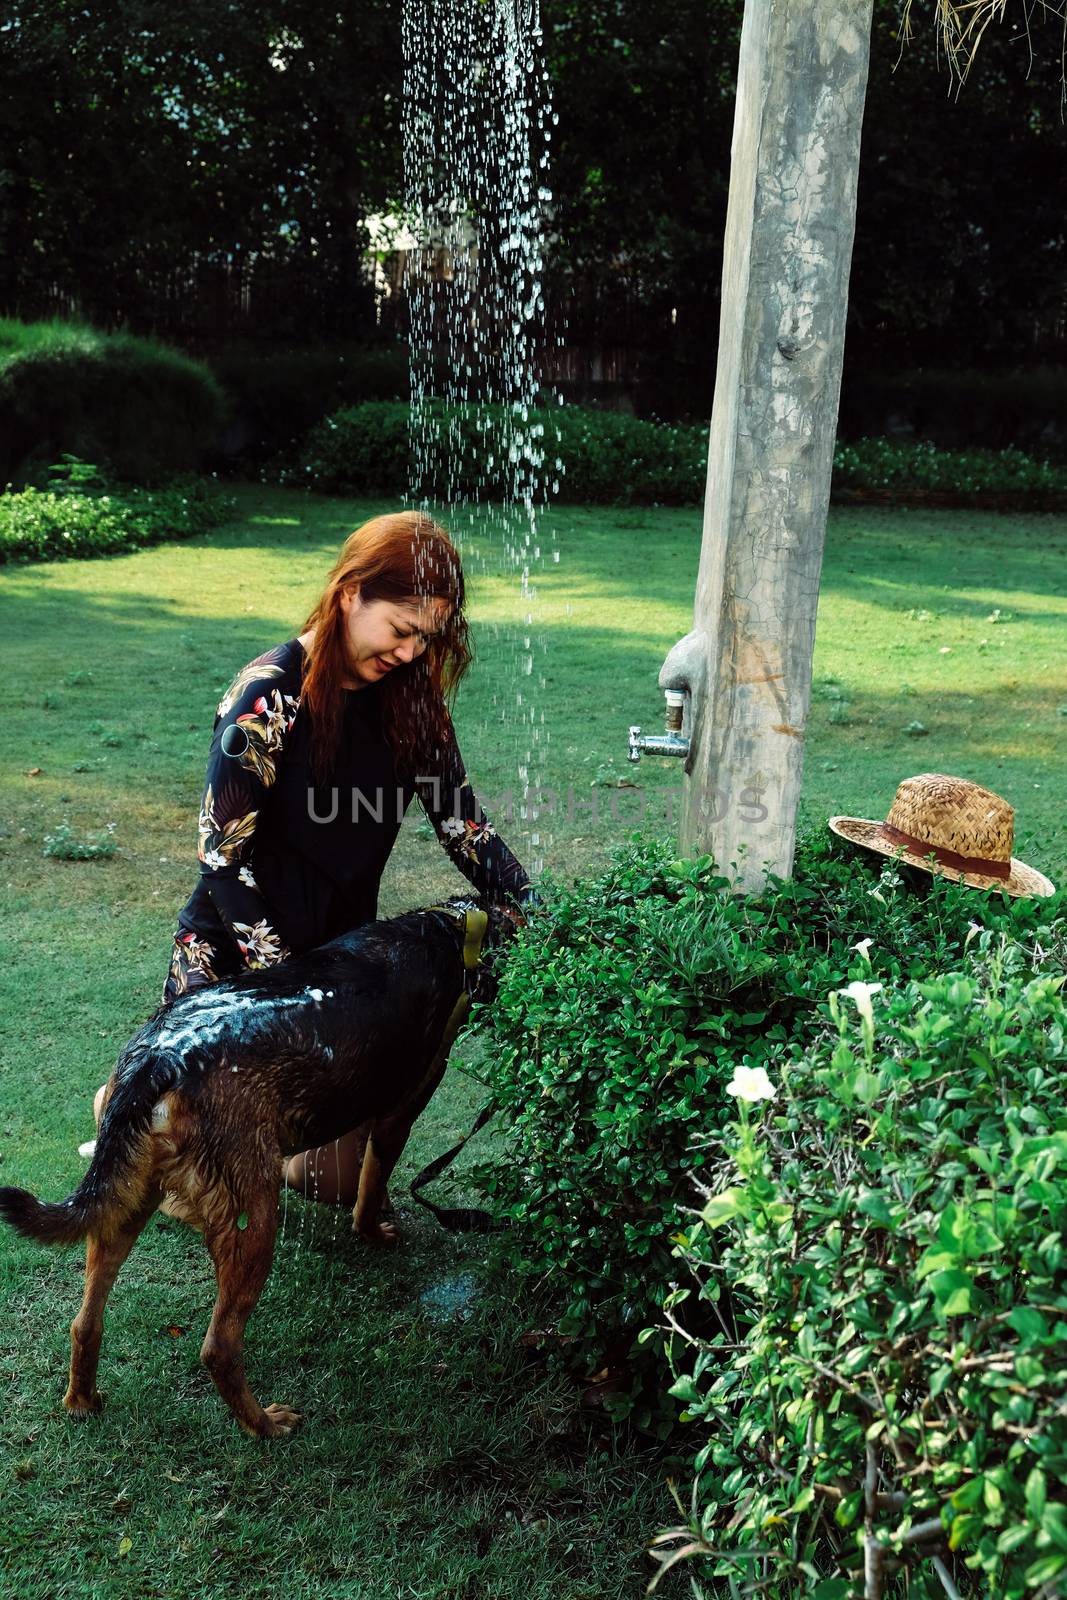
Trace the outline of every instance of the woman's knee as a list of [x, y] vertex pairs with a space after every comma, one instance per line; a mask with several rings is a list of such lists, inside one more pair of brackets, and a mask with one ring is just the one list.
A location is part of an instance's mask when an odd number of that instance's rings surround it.
[[307, 1198], [348, 1207], [354, 1205], [358, 1194], [365, 1138], [359, 1131], [353, 1131], [329, 1144], [292, 1156], [286, 1165], [285, 1180], [288, 1187], [301, 1193]]

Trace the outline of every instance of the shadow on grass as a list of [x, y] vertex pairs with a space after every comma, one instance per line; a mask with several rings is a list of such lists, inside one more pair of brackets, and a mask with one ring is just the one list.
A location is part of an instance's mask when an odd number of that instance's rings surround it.
[[1067, 518], [1051, 516], [1013, 516], [1000, 518], [969, 512], [909, 515], [897, 512], [865, 513], [861, 521], [843, 510], [832, 517], [828, 534], [824, 581], [838, 598], [856, 600], [893, 613], [926, 611], [933, 615], [974, 618], [999, 603], [1019, 620], [1045, 625], [1063, 618], [1026, 602], [1044, 594], [1054, 604], [1062, 599], [1063, 587], [1058, 576], [1067, 558]]

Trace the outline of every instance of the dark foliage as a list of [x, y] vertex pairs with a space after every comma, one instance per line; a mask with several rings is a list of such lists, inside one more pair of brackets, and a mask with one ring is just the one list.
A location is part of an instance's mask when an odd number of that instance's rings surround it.
[[[0, 307], [23, 318], [56, 312], [173, 336], [194, 349], [218, 348], [237, 334], [269, 346], [374, 337], [379, 309], [361, 267], [366, 217], [390, 209], [402, 192], [400, 118], [403, 97], [399, 0], [214, 5], [200, 0], [167, 10], [148, 0], [125, 0], [104, 9], [32, 0], [0, 23], [0, 126], [7, 174], [0, 190]], [[630, 398], [644, 415], [706, 419], [711, 405], [741, 0], [681, 0], [666, 9], [637, 0], [544, 0], [545, 48], [558, 124], [553, 131], [549, 320], [569, 348], [548, 375], [571, 399]], [[1055, 16], [1034, 8], [1012, 5], [986, 32], [968, 83], [957, 95], [939, 58], [932, 6], [914, 6], [915, 37], [902, 49], [897, 0], [876, 0], [850, 295], [848, 364], [867, 374], [930, 364], [995, 370], [1064, 360], [1063, 298], [1067, 245], [1060, 191], [1067, 141], [1060, 105], [1061, 35]]]
[[252, 346], [231, 346], [209, 363], [229, 402], [230, 418], [219, 448], [220, 458], [238, 467], [270, 460], [293, 460], [307, 432], [333, 411], [369, 400], [402, 400], [408, 393], [408, 362], [406, 346], [395, 344], [370, 347], [340, 344], [303, 349], [295, 348], [266, 351]]

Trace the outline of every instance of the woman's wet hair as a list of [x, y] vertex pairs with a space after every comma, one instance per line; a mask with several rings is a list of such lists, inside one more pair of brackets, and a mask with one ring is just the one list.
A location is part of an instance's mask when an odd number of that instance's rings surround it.
[[302, 628], [316, 630], [303, 680], [302, 704], [310, 714], [312, 725], [311, 760], [316, 780], [327, 783], [341, 734], [345, 679], [350, 675], [341, 597], [357, 587], [365, 603], [440, 599], [448, 602], [448, 615], [420, 657], [390, 673], [377, 687], [382, 699], [382, 727], [402, 778], [437, 772], [447, 736], [449, 706], [472, 657], [465, 612], [465, 584], [460, 557], [446, 531], [424, 512], [409, 511], [382, 515], [367, 522], [347, 537], [318, 601]]

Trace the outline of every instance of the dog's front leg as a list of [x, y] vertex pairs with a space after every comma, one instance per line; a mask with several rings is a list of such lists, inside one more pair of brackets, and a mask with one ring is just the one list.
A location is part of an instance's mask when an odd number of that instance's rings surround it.
[[273, 1191], [249, 1204], [246, 1226], [240, 1228], [236, 1210], [224, 1225], [212, 1229], [205, 1237], [216, 1269], [218, 1291], [212, 1319], [200, 1356], [221, 1395], [245, 1431], [260, 1438], [289, 1434], [300, 1420], [299, 1414], [287, 1405], [274, 1404], [263, 1409], [248, 1386], [244, 1362], [244, 1332], [248, 1318], [256, 1303], [271, 1268], [277, 1224], [277, 1206]]
[[410, 1134], [413, 1117], [401, 1114], [380, 1120], [373, 1125], [367, 1141], [361, 1168], [358, 1196], [353, 1212], [353, 1229], [362, 1238], [372, 1245], [389, 1246], [399, 1243], [400, 1231], [395, 1223], [381, 1221], [381, 1213], [386, 1202], [388, 1181]]

